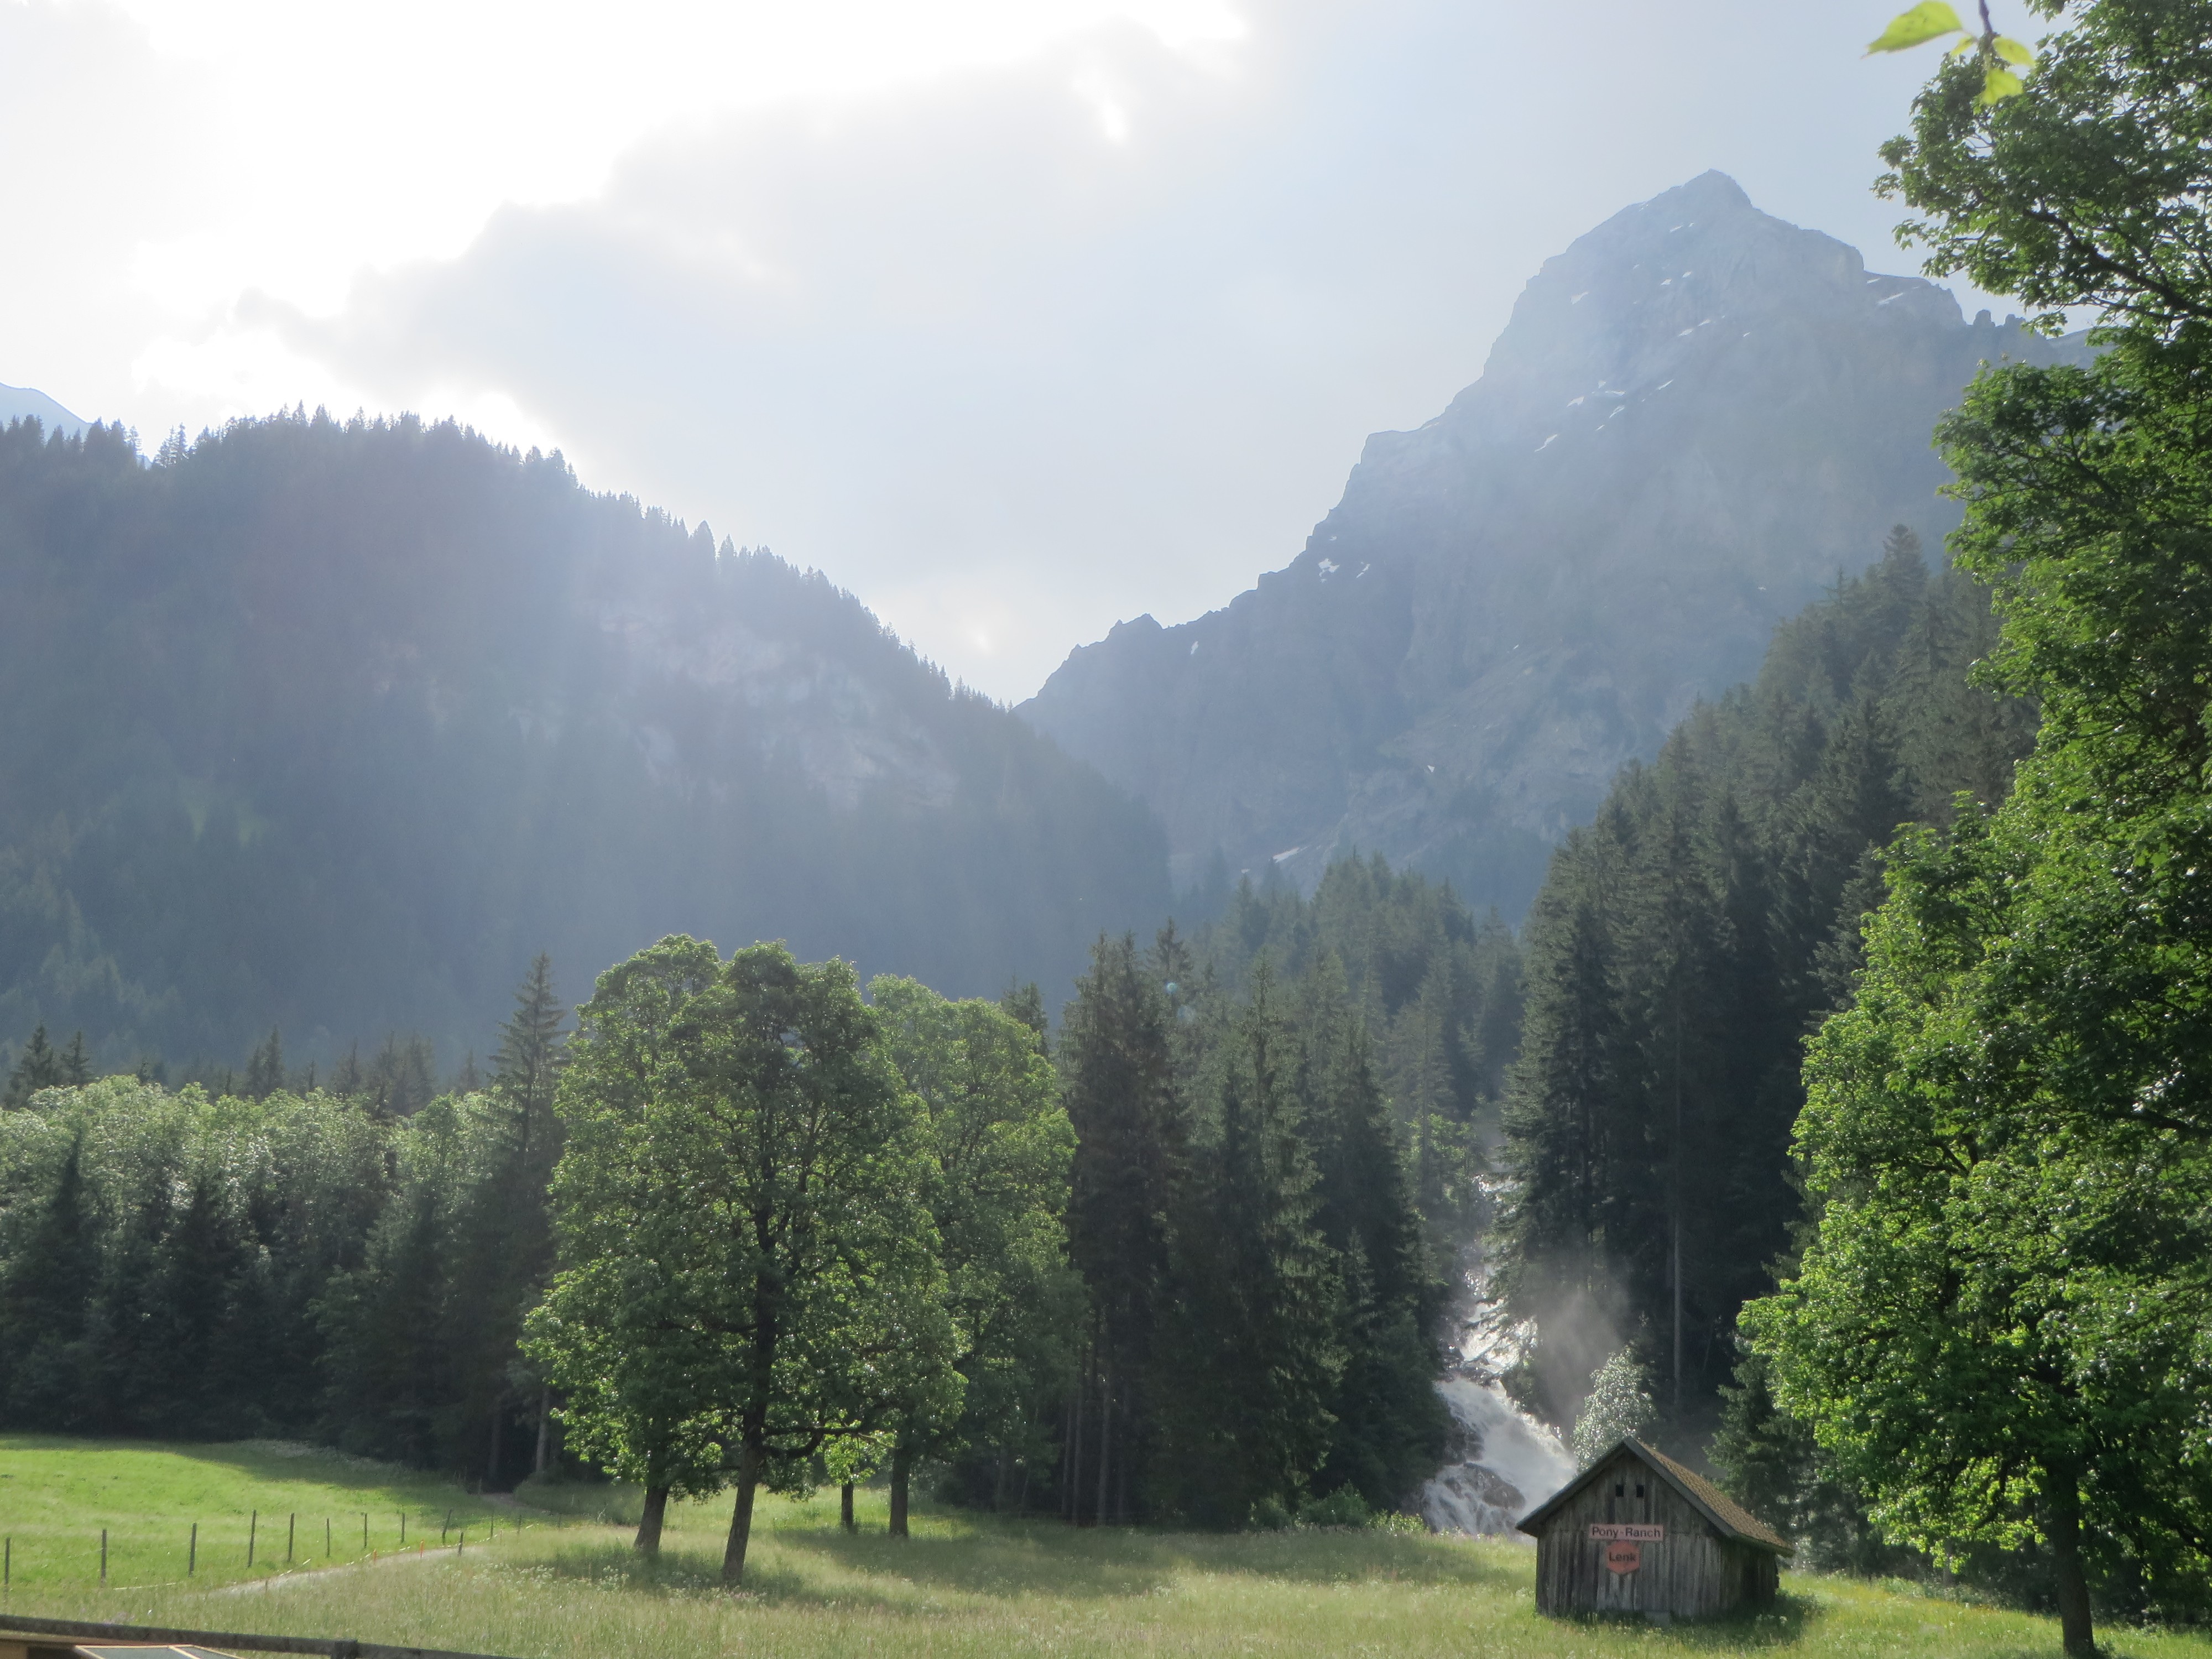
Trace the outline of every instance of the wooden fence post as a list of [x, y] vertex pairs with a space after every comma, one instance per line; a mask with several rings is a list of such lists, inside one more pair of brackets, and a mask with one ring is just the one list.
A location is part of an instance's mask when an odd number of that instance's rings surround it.
[[100, 1585], [104, 1589], [106, 1585], [108, 1575], [108, 1530], [103, 1527], [100, 1533]]
[[254, 1565], [258, 1540], [258, 1510], [250, 1511], [249, 1540], [247, 1565], [250, 1571]]
[[296, 1512], [292, 1512], [288, 1518], [288, 1529], [286, 1562], [288, 1565], [293, 1564], [296, 1525]]
[[197, 1522], [191, 1524], [190, 1537], [188, 1546], [188, 1563], [187, 1571], [188, 1579], [196, 1573], [197, 1536]]

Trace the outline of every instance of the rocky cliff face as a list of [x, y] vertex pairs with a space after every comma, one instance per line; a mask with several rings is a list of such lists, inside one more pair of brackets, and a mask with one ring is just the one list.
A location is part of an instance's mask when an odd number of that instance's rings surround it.
[[1855, 249], [1760, 213], [1725, 175], [1710, 173], [1610, 219], [1546, 264], [1527, 288], [1477, 381], [1420, 429], [1372, 436], [1339, 502], [1297, 559], [1221, 610], [1173, 629], [1142, 617], [1073, 653], [1021, 712], [1063, 745], [1145, 798], [1166, 821], [1179, 882], [1203, 881], [1218, 854], [1230, 875], [1276, 867], [1309, 887], [1331, 858], [1355, 848], [1424, 866], [1516, 916], [1539, 884], [1549, 843], [1593, 813], [1621, 764], [1650, 755], [1689, 706], [1753, 672], [1772, 628], [1838, 575], [1870, 562], [1891, 525], [1911, 525], [1935, 548], [1955, 520], [1929, 432], [1984, 361], [2079, 353], [1980, 317], [1967, 324], [1949, 293], [1920, 279], [1869, 274]]

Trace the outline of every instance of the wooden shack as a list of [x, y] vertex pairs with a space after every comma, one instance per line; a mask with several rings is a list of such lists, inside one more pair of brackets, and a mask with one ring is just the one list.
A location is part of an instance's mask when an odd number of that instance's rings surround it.
[[1709, 1616], [1771, 1601], [1777, 1591], [1780, 1560], [1793, 1553], [1785, 1541], [1708, 1481], [1637, 1439], [1622, 1442], [1517, 1524], [1537, 1540], [1536, 1605], [1540, 1612], [1551, 1614], [1613, 1613], [1645, 1616], [1657, 1621]]

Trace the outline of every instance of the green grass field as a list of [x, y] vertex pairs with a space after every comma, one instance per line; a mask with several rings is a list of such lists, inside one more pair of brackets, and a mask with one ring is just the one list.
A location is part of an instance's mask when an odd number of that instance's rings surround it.
[[[1662, 1655], [1802, 1655], [1807, 1659], [2057, 1659], [2051, 1621], [1850, 1581], [1786, 1576], [1781, 1611], [1729, 1624], [1669, 1628], [1559, 1623], [1534, 1614], [1532, 1551], [1510, 1543], [1376, 1533], [1304, 1532], [1226, 1536], [1069, 1528], [924, 1510], [906, 1541], [884, 1537], [881, 1494], [863, 1493], [860, 1535], [839, 1531], [833, 1498], [763, 1504], [746, 1590], [730, 1596], [715, 1579], [727, 1510], [720, 1502], [674, 1510], [662, 1563], [648, 1570], [629, 1550], [627, 1532], [591, 1519], [608, 1494], [570, 1492], [571, 1516], [501, 1515], [496, 1543], [438, 1553], [408, 1553], [247, 1583], [160, 1582], [100, 1591], [88, 1577], [16, 1582], [15, 1612], [208, 1628], [349, 1637], [545, 1659], [629, 1656], [1480, 1656], [1484, 1659], [1660, 1659]], [[353, 1514], [407, 1502], [421, 1515], [469, 1503], [459, 1492], [385, 1470], [247, 1447], [134, 1447], [0, 1437], [0, 1528], [52, 1539], [82, 1536], [77, 1496], [154, 1537], [195, 1504], [218, 1497], [253, 1508], [264, 1495], [359, 1495]], [[2115, 1659], [2212, 1659], [2212, 1636], [2110, 1630], [2104, 1641]]]
[[435, 1479], [314, 1449], [267, 1441], [208, 1446], [91, 1441], [35, 1436], [0, 1436], [0, 1524], [11, 1589], [18, 1595], [98, 1584], [102, 1528], [107, 1532], [108, 1583], [116, 1589], [178, 1583], [208, 1589], [285, 1569], [331, 1565], [398, 1549], [404, 1516], [407, 1547], [438, 1542], [450, 1510], [455, 1535], [465, 1527], [475, 1541], [486, 1540], [499, 1511]]

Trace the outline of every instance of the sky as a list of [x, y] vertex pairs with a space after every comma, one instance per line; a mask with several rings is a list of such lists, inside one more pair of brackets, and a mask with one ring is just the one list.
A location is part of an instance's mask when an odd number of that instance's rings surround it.
[[290, 406], [459, 418], [505, 444], [562, 450], [581, 477], [829, 574], [954, 677], [1008, 702], [1029, 696], [1071, 648], [1142, 612], [1172, 623], [1218, 605], [1297, 554], [1373, 431], [1419, 426], [1469, 382], [1540, 262], [1617, 210], [1717, 167], [1768, 211], [1853, 241], [1877, 270], [1916, 270], [1869, 185], [1934, 56], [1863, 58], [1896, 1], [1590, 0], [1574, 7], [1486, 0], [639, 0], [589, 6], [550, 0], [0, 0], [0, 212], [13, 257], [0, 264], [0, 379], [139, 430], [142, 441]]

